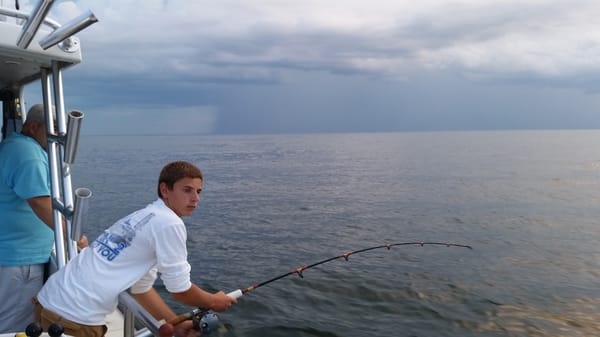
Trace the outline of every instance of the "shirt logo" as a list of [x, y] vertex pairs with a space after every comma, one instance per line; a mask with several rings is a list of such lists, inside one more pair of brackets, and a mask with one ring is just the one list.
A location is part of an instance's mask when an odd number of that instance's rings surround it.
[[130, 246], [136, 235], [136, 232], [142, 229], [155, 215], [154, 213], [150, 213], [143, 218], [138, 222], [132, 224], [132, 220], [131, 216], [124, 218], [112, 226], [102, 234], [93, 242], [91, 246], [100, 256], [109, 261], [113, 261], [123, 250]]

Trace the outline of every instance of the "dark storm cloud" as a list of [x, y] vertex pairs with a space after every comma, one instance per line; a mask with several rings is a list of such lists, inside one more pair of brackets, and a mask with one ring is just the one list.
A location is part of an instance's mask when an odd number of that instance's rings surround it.
[[[194, 130], [201, 132], [251, 133], [256, 132], [320, 132], [581, 127], [599, 125], [599, 117], [591, 113], [600, 102], [597, 96], [600, 64], [600, 34], [594, 13], [600, 12], [600, 5], [593, 1], [578, 1], [575, 7], [571, 1], [474, 1], [450, 1], [428, 0], [416, 2], [380, 1], [377, 6], [365, 1], [278, 1], [206, 1], [114, 1], [61, 1], [51, 13], [64, 22], [90, 7], [101, 21], [81, 34], [84, 63], [66, 73], [69, 102], [98, 116], [113, 116], [116, 110], [131, 116], [144, 113], [151, 116], [169, 112], [181, 121], [197, 114], [206, 127]], [[93, 132], [111, 132], [110, 123], [91, 126]], [[180, 132], [193, 132], [182, 123]], [[161, 132], [154, 126], [148, 126], [148, 132]]]

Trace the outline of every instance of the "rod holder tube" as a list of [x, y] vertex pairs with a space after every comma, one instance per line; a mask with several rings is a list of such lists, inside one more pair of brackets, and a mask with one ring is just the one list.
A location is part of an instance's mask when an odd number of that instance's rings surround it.
[[55, 45], [68, 38], [98, 21], [96, 17], [92, 12], [88, 10], [88, 11], [57, 29], [42, 39], [39, 43], [41, 47], [45, 50]]
[[68, 164], [72, 164], [75, 158], [77, 148], [78, 144], [81, 125], [84, 115], [81, 111], [74, 110], [69, 113], [68, 118], [68, 122], [65, 147], [64, 162]]
[[77, 241], [81, 239], [86, 223], [86, 218], [87, 212], [89, 208], [89, 203], [92, 193], [90, 189], [86, 188], [79, 188], [75, 190], [75, 206], [72, 220], [71, 237], [72, 240]]

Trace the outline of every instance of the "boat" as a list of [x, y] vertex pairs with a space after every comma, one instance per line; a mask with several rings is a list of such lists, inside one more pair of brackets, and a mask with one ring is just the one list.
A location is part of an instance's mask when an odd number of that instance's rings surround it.
[[[27, 103], [24, 98], [26, 86], [38, 83], [41, 87], [41, 97], [35, 103], [42, 102], [46, 110], [46, 115], [51, 116], [49, 107], [53, 107], [56, 117], [55, 121], [49, 116], [46, 121], [48, 133], [48, 154], [54, 222], [59, 223], [62, 216], [67, 219], [66, 229], [70, 239], [64, 240], [64, 230], [58, 225], [55, 231], [55, 243], [50, 264], [51, 272], [63, 267], [77, 255], [76, 241], [80, 238], [85, 227], [85, 215], [92, 192], [84, 187], [73, 190], [70, 168], [76, 156], [80, 128], [85, 114], [77, 109], [66, 112], [65, 95], [63, 85], [63, 72], [81, 63], [82, 57], [80, 40], [74, 35], [98, 21], [92, 11], [87, 11], [63, 25], [47, 16], [55, 2], [51, 0], [41, 0], [30, 14], [20, 10], [17, 0], [13, 8], [5, 6], [0, 1], [0, 99], [2, 103], [2, 140], [14, 132], [19, 132], [26, 117]], [[159, 336], [160, 324], [127, 293], [122, 293], [119, 299], [119, 309], [107, 317], [108, 337]], [[2, 337], [15, 337], [15, 333], [0, 335]]]

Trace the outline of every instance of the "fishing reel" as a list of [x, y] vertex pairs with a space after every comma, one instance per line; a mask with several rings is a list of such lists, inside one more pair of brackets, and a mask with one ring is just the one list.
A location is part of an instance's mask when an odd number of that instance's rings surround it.
[[199, 332], [198, 336], [208, 334], [215, 330], [219, 327], [219, 318], [215, 313], [207, 309], [201, 308], [196, 308], [191, 311], [181, 314], [165, 323], [161, 325], [158, 331], [158, 335], [161, 337], [172, 337], [174, 332], [174, 326], [187, 320], [191, 320], [193, 329]]
[[199, 308], [195, 310], [191, 316], [191, 321], [192, 319], [194, 329], [201, 332], [201, 335], [205, 335], [217, 329], [219, 324], [219, 317], [215, 313], [211, 311], [206, 309]]

